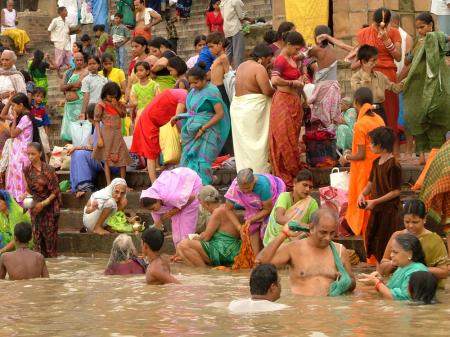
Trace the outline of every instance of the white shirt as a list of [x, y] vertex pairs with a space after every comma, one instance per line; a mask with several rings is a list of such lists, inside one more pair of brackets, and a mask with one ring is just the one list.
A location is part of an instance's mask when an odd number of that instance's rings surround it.
[[438, 15], [450, 15], [450, 10], [447, 6], [450, 2], [450, 0], [432, 0], [431, 9], [431, 13]]
[[54, 44], [56, 49], [70, 51], [71, 49], [70, 39], [69, 34], [70, 30], [69, 23], [61, 18], [62, 17], [58, 17], [53, 19], [48, 28], [48, 30], [51, 34], [50, 39]]
[[15, 22], [16, 20], [16, 12], [14, 8], [10, 13], [6, 8], [2, 10], [6, 26], [2, 26], [1, 29], [2, 33], [5, 30], [15, 28], [16, 26]]
[[231, 301], [228, 307], [228, 310], [235, 314], [252, 313], [258, 313], [275, 311], [290, 308], [287, 305], [264, 300], [240, 299], [242, 300], [235, 300]]
[[241, 0], [222, 0], [220, 6], [221, 13], [224, 20], [224, 26], [223, 24], [224, 33], [226, 38], [231, 37], [235, 35], [240, 32], [242, 28], [242, 24], [240, 20], [244, 19], [244, 14], [243, 9], [244, 5]]

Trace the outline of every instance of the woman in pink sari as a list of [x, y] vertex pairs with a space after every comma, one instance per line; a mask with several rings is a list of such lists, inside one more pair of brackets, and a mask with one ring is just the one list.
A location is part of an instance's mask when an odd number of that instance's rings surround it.
[[199, 203], [197, 196], [202, 187], [202, 183], [201, 179], [196, 172], [188, 168], [181, 167], [168, 171], [163, 171], [150, 188], [142, 192], [140, 199], [142, 206], [152, 211], [152, 215], [155, 225], [159, 229], [163, 229], [162, 221], [171, 219], [172, 223], [172, 237], [175, 247], [180, 240], [188, 238], [188, 234], [195, 233], [198, 218], [199, 208]]

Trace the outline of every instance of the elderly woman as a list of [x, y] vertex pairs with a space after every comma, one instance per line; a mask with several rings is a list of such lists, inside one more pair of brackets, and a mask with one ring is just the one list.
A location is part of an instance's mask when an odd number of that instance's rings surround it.
[[137, 259], [137, 251], [134, 245], [131, 237], [125, 234], [121, 234], [117, 236], [113, 243], [109, 260], [104, 275], [122, 275], [141, 274], [145, 274], [146, 267], [145, 262], [141, 259]]
[[194, 233], [196, 229], [199, 210], [199, 203], [197, 196], [202, 186], [201, 180], [197, 173], [188, 168], [181, 167], [168, 171], [163, 171], [149, 189], [142, 192], [140, 199], [142, 206], [152, 211], [152, 215], [155, 225], [159, 229], [163, 229], [162, 221], [171, 219], [172, 223], [172, 236], [175, 246], [183, 239], [187, 238], [189, 234]]
[[[270, 48], [265, 44], [259, 44], [254, 49], [249, 60], [241, 64], [236, 71], [236, 91], [230, 107], [230, 112], [234, 151], [236, 163], [236, 167], [238, 171], [245, 168], [251, 168], [257, 173], [266, 173], [270, 172], [270, 166], [268, 160], [269, 146], [269, 126], [271, 99], [274, 91], [270, 84], [267, 69], [271, 64], [273, 54]], [[252, 124], [252, 129], [247, 126]], [[249, 77], [250, 73], [254, 75]]]
[[14, 229], [16, 224], [21, 222], [25, 222], [30, 223], [31, 221], [29, 213], [25, 213], [24, 211], [11, 196], [8, 192], [4, 190], [0, 190], [0, 254], [14, 250], [15, 245], [14, 236]]
[[22, 73], [16, 70], [15, 64], [17, 60], [17, 57], [13, 51], [8, 50], [4, 50], [1, 55], [0, 83], [0, 99], [4, 105], [7, 103], [11, 95], [11, 92], [18, 93], [26, 93], [26, 84]]
[[379, 272], [373, 272], [371, 275], [363, 274], [360, 281], [368, 285], [374, 285], [376, 290], [381, 294], [383, 298], [393, 300], [410, 300], [411, 296], [409, 290], [409, 281], [412, 274], [418, 271], [429, 271], [425, 265], [425, 256], [418, 238], [411, 234], [401, 234], [396, 237], [392, 243], [391, 257], [392, 265], [398, 267], [387, 284], [386, 286]]
[[232, 265], [235, 257], [239, 254], [241, 245], [240, 234], [241, 226], [238, 220], [220, 201], [220, 194], [212, 185], [202, 187], [198, 195], [198, 198], [203, 208], [212, 214], [204, 231], [192, 239], [185, 239], [180, 242], [177, 247], [177, 251], [183, 261], [190, 265], [197, 267], [205, 267], [206, 265], [219, 266], [225, 266]]
[[54, 168], [42, 161], [43, 153], [42, 144], [34, 142], [27, 145], [27, 156], [31, 164], [23, 168], [23, 175], [26, 181], [26, 190], [28, 194], [32, 196], [34, 203], [31, 213], [31, 218], [33, 226], [34, 249], [47, 257], [57, 257], [57, 249], [58, 225], [62, 201], [58, 178]]
[[245, 209], [245, 224], [249, 225], [249, 233], [253, 251], [256, 255], [259, 253], [261, 246], [261, 241], [264, 237], [265, 232], [269, 215], [277, 201], [279, 195], [287, 189], [284, 182], [279, 178], [269, 174], [254, 174], [252, 169], [247, 168], [238, 172], [237, 177], [232, 183], [224, 197], [227, 199], [226, 206], [230, 210], [237, 206]]
[[437, 234], [426, 229], [425, 227], [426, 209], [424, 203], [418, 199], [412, 199], [404, 202], [403, 207], [403, 218], [405, 229], [395, 232], [391, 237], [386, 247], [383, 258], [378, 266], [378, 270], [381, 274], [386, 276], [392, 273], [395, 269], [391, 258], [393, 242], [398, 235], [405, 234], [411, 234], [417, 237], [420, 242], [425, 255], [425, 263], [429, 270], [439, 281], [439, 287], [444, 288], [447, 275], [448, 256], [445, 245], [441, 237]]
[[107, 234], [110, 233], [104, 228], [109, 217], [118, 211], [122, 211], [127, 207], [128, 203], [126, 198], [127, 184], [125, 180], [121, 178], [114, 178], [108, 186], [92, 194], [84, 209], [83, 219], [83, 223], [86, 229], [100, 235]]
[[26, 31], [17, 28], [16, 25], [18, 24], [17, 19], [17, 14], [14, 8], [14, 0], [7, 0], [6, 4], [6, 8], [2, 9], [1, 22], [1, 34], [9, 37], [13, 40], [16, 47], [19, 55], [23, 55], [26, 51], [26, 45], [31, 41]]

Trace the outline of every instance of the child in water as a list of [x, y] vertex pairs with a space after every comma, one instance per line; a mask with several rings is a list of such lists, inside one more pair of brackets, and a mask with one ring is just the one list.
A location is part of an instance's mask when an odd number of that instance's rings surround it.
[[170, 72], [170, 75], [175, 78], [176, 78], [176, 82], [174, 88], [177, 89], [182, 89], [189, 90], [190, 85], [188, 79], [187, 81], [186, 73], [188, 69], [186, 64], [183, 59], [179, 58], [181, 57], [176, 56], [169, 59], [167, 68]]
[[137, 108], [136, 116], [136, 120], [137, 120], [145, 107], [152, 101], [154, 97], [160, 93], [159, 84], [150, 78], [151, 67], [147, 61], [137, 62], [134, 68], [134, 71], [139, 81], [133, 84], [131, 89], [130, 100], [130, 108]]
[[171, 283], [181, 283], [176, 278], [171, 275], [169, 261], [165, 258], [161, 256], [159, 252], [164, 242], [164, 235], [162, 231], [153, 227], [145, 230], [141, 235], [142, 243], [142, 251], [147, 259], [148, 265], [146, 273], [146, 283], [155, 285]]
[[14, 238], [16, 245], [16, 251], [4, 253], [0, 257], [0, 279], [5, 279], [7, 273], [10, 280], [22, 280], [34, 278], [48, 278], [49, 275], [45, 260], [43, 255], [28, 249], [28, 243], [32, 237], [32, 229], [30, 224], [25, 222], [16, 223], [14, 230]]

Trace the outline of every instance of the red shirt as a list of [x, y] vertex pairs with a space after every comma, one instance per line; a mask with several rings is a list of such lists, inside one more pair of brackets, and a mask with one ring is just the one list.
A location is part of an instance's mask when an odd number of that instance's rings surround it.
[[285, 57], [281, 55], [280, 55], [278, 56], [277, 56], [274, 62], [272, 72], [272, 76], [279, 76], [285, 80], [298, 80], [298, 79], [301, 75], [301, 74], [298, 68], [291, 65]]
[[218, 12], [218, 16], [217, 14], [216, 16], [214, 11], [210, 11], [212, 12], [207, 12], [206, 17], [206, 23], [210, 32], [219, 32], [223, 34], [224, 33], [223, 29], [223, 25], [224, 21], [221, 12]]

